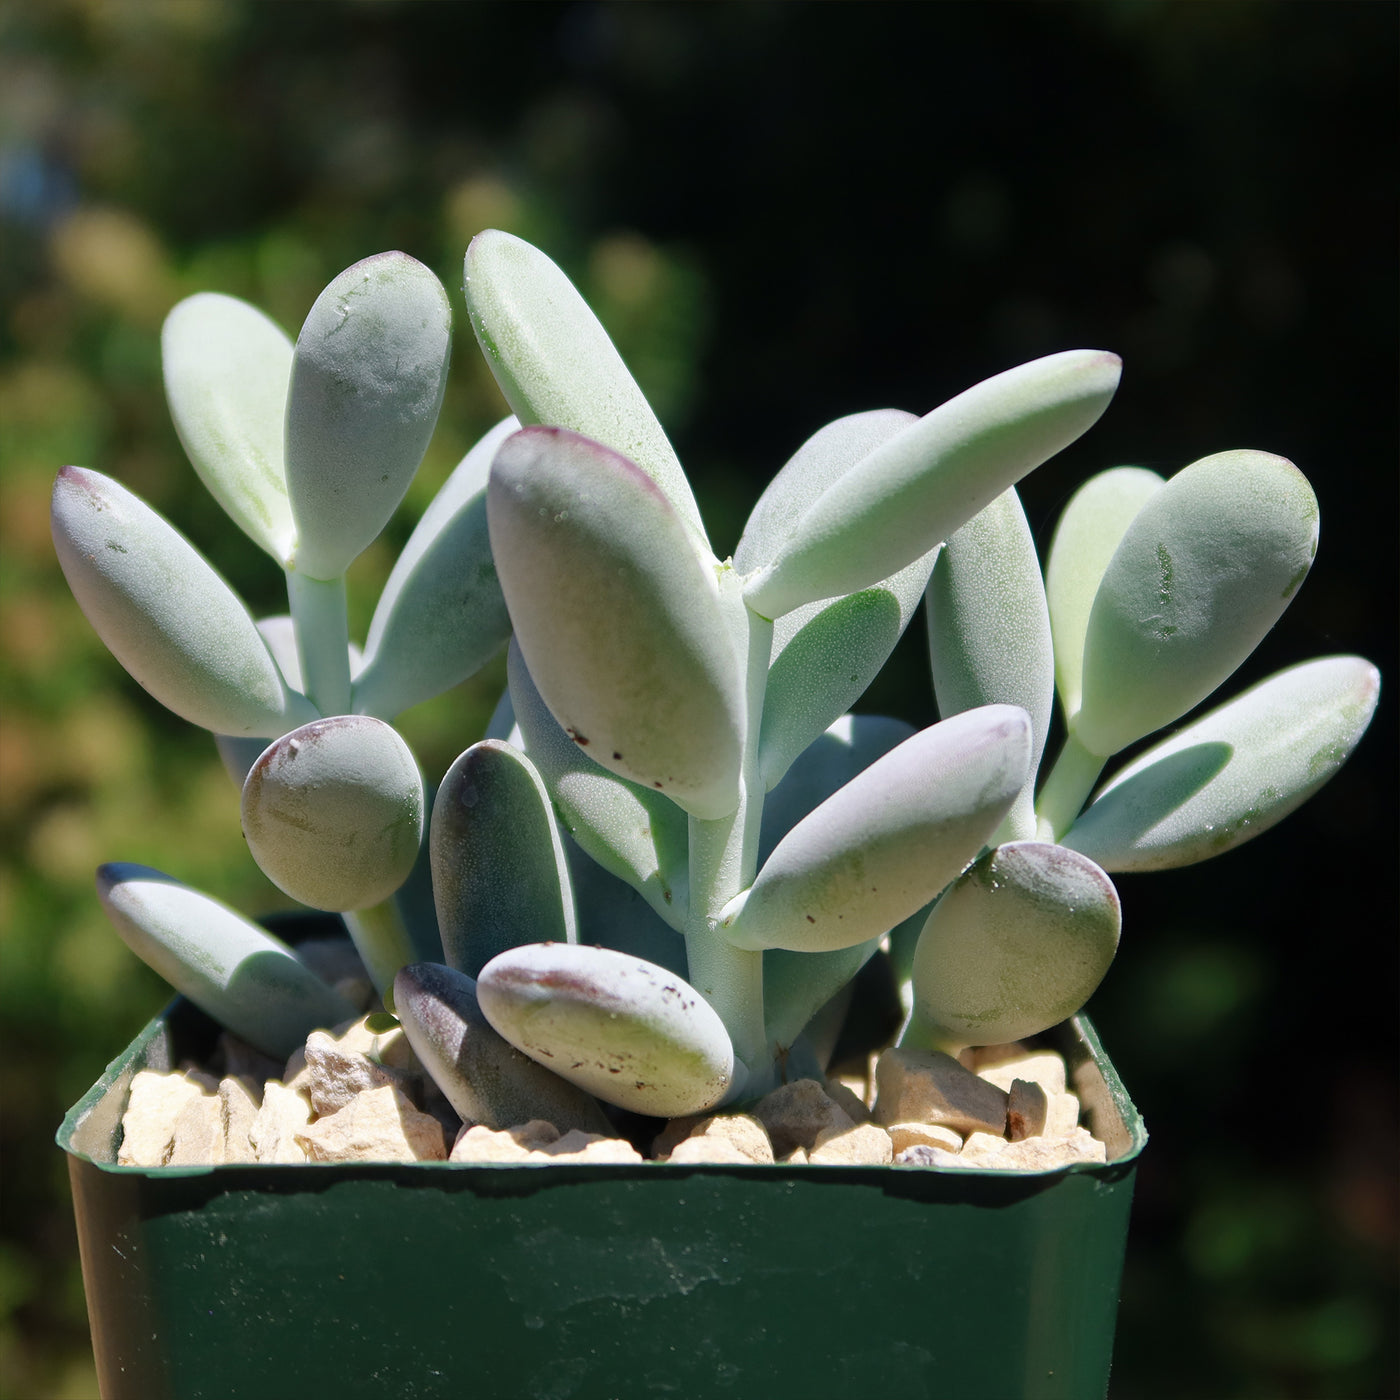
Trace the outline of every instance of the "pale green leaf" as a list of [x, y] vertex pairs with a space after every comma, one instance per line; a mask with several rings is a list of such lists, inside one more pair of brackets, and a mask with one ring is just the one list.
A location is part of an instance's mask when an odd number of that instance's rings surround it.
[[1108, 876], [1086, 857], [1054, 844], [1027, 841], [1002, 844], [979, 859], [938, 901], [927, 920], [915, 954], [913, 973], [916, 1038], [941, 1049], [1012, 1042], [1044, 1031], [1078, 1011], [1103, 979], [1116, 950], [1121, 925], [1120, 901]]
[[293, 344], [283, 331], [258, 309], [238, 299], [204, 291], [182, 301], [167, 315], [160, 340], [166, 397], [177, 434], [197, 474], [233, 521], [257, 544], [285, 567], [293, 554], [296, 536], [284, 469], [284, 429]]
[[579, 847], [608, 872], [637, 890], [655, 912], [677, 931], [683, 927], [686, 918], [688, 878], [688, 820], [676, 804], [659, 792], [621, 778], [600, 766], [560, 728], [535, 686], [514, 638], [508, 651], [509, 690], [524, 749], [541, 774], [563, 826]]
[[500, 445], [519, 425], [510, 417], [491, 430], [467, 453], [424, 513], [394, 567], [379, 600], [368, 633], [365, 662], [353, 685], [354, 710], [388, 719], [419, 702], [432, 698], [476, 673], [505, 642], [511, 627], [491, 555], [486, 514], [486, 488], [490, 465]]
[[1032, 746], [1028, 779], [1007, 819], [1005, 834], [1017, 840], [1035, 834], [1034, 783], [1049, 728], [1054, 698], [1054, 662], [1049, 619], [1034, 540], [1015, 489], [1005, 491], [951, 536], [938, 555], [927, 589], [927, 627], [935, 693], [940, 716], [947, 717], [989, 703], [1020, 705], [1031, 716]]
[[695, 539], [709, 549], [704, 528], [689, 484], [669, 440], [601, 324], [563, 272], [539, 250], [513, 235], [490, 229], [473, 238], [465, 257], [464, 284], [468, 312], [481, 350], [509, 406], [522, 423], [562, 427], [594, 439], [631, 460], [662, 489]]
[[105, 864], [96, 872], [100, 900], [124, 942], [169, 984], [227, 1029], [269, 1055], [282, 1060], [302, 1045], [312, 1030], [336, 1026], [355, 1015], [355, 1008], [307, 968], [285, 944], [218, 901], [154, 869], [130, 863]]
[[1310, 568], [1319, 536], [1317, 502], [1304, 476], [1287, 460], [1258, 451], [1233, 451], [1205, 458], [1180, 471], [1143, 505], [1115, 550], [1094, 600], [1085, 637], [1082, 705], [1071, 729], [1087, 751], [1105, 758], [1182, 716], [1214, 691], [1243, 661], [1280, 617]]
[[371, 717], [347, 715], [316, 721], [286, 735], [269, 746], [249, 771], [242, 793], [242, 825], [251, 853], [269, 879], [287, 894], [312, 907], [336, 912], [365, 909], [388, 899], [409, 876], [417, 856], [424, 822], [424, 790], [417, 764], [401, 737], [388, 725]]
[[450, 351], [451, 317], [445, 290], [427, 267], [399, 251], [364, 259], [336, 277], [315, 302], [295, 345], [287, 407], [285, 459], [288, 487], [298, 534], [294, 564], [298, 571], [316, 579], [335, 580], [378, 535], [402, 499], [428, 446], [442, 401]]
[[525, 755], [497, 740], [483, 740], [467, 749], [446, 772], [433, 803], [429, 841], [437, 918], [447, 965], [473, 977], [496, 953], [523, 943], [545, 941], [577, 942], [573, 894], [563, 851], [541, 778]]
[[563, 1135], [575, 1129], [611, 1136], [612, 1128], [595, 1099], [515, 1049], [492, 1028], [478, 1006], [475, 980], [442, 964], [418, 963], [401, 968], [394, 981], [394, 1002], [402, 1025], [417, 1059], [463, 1121], [503, 1132], [536, 1119], [551, 1123]]
[[752, 886], [722, 912], [720, 931], [739, 948], [820, 951], [840, 950], [884, 933], [926, 903], [970, 862], [1001, 822], [1026, 779], [1032, 737], [1026, 712], [1010, 706], [990, 706], [961, 714], [922, 731], [877, 760], [791, 829], [761, 868]]
[[1078, 489], [1068, 503], [1055, 529], [1045, 572], [1045, 588], [1053, 634], [1057, 688], [1067, 720], [1074, 720], [1081, 704], [1084, 643], [1090, 612], [1105, 570], [1125, 531], [1145, 502], [1165, 484], [1161, 475], [1143, 468], [1121, 467], [1099, 473]]
[[721, 1019], [693, 986], [672, 972], [615, 950], [580, 945], [552, 944], [520, 947], [498, 955], [483, 969], [477, 985], [478, 1004], [494, 1028], [521, 1051], [600, 1099], [637, 1112], [664, 1118], [702, 1112], [722, 1101], [736, 1076], [733, 1049]]
[[1233, 848], [1275, 825], [1327, 782], [1356, 747], [1374, 712], [1379, 694], [1380, 672], [1361, 657], [1341, 656], [1314, 660], [1279, 672], [1147, 751], [1112, 778], [1065, 836], [1064, 844], [1082, 852], [1110, 871], [1156, 870], [1190, 864]]
[[740, 658], [723, 610], [716, 567], [701, 560], [679, 516], [655, 483], [627, 459], [590, 440], [559, 429], [532, 427], [509, 438], [495, 459], [487, 496], [493, 553], [522, 654], [540, 694], [564, 730], [606, 769], [663, 793], [695, 817], [711, 819], [727, 815], [737, 807], [745, 709]]
[[1072, 351], [1038, 360], [982, 382], [887, 439], [834, 481], [793, 525], [772, 560], [746, 580], [744, 598], [760, 615], [776, 618], [806, 602], [856, 591], [891, 575], [933, 549], [1016, 481], [1081, 435], [1099, 418], [1116, 388], [1121, 364], [1116, 356], [1100, 351]]
[[119, 484], [97, 472], [70, 466], [59, 472], [53, 489], [51, 519], [54, 544], [66, 579], [86, 617], [119, 662], [157, 700], [184, 719], [220, 734], [271, 738], [315, 717], [316, 711], [305, 697], [289, 689], [244, 604], [197, 550], [163, 518]]

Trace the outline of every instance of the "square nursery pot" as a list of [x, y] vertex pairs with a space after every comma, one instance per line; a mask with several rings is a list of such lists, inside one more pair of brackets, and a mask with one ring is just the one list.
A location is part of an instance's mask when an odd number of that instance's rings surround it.
[[1107, 1145], [1109, 1162], [1035, 1175], [915, 1167], [397, 1164], [140, 1168], [114, 1165], [131, 1078], [141, 1068], [167, 1069], [213, 1044], [213, 1022], [178, 998], [138, 1036], [64, 1120], [57, 1142], [67, 1151], [97, 1368], [105, 1400], [263, 1400], [283, 1396], [589, 1400], [668, 1395], [799, 1397], [1102, 1397], [1106, 1391], [1136, 1158], [1147, 1140], [1143, 1124], [1087, 1020], [1075, 1017], [1042, 1038], [1064, 1053], [1092, 1129]]

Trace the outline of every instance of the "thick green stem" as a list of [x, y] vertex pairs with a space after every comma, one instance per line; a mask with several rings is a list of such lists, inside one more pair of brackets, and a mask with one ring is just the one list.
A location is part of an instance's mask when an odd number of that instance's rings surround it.
[[419, 960], [395, 903], [390, 899], [364, 909], [344, 912], [342, 916], [362, 961], [387, 1010], [393, 1011], [392, 991], [394, 978], [401, 967]]
[[690, 981], [708, 1000], [723, 1020], [750, 1080], [764, 1072], [768, 1053], [763, 1010], [762, 953], [735, 948], [717, 929], [720, 913], [729, 901], [752, 884], [756, 871], [759, 833], [765, 789], [758, 771], [757, 750], [772, 641], [772, 623], [744, 608], [736, 587], [727, 602], [741, 612], [747, 629], [745, 745], [738, 806], [729, 817], [708, 821], [691, 817], [689, 825], [689, 909], [685, 932]]
[[351, 698], [347, 605], [345, 579], [318, 580], [292, 570], [287, 573], [289, 603], [295, 627], [304, 692], [324, 717], [349, 713]]
[[1064, 836], [1081, 811], [1107, 760], [1091, 753], [1080, 743], [1071, 730], [1037, 800], [1037, 835], [1040, 840], [1056, 842]]

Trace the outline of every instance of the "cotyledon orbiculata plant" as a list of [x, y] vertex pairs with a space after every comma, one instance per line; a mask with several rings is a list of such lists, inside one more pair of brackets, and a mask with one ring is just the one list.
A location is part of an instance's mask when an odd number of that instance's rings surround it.
[[[350, 923], [382, 988], [410, 952], [387, 898], [411, 868], [417, 837], [390, 861], [381, 848], [422, 780], [384, 718], [476, 669], [511, 626], [510, 687], [486, 740], [469, 748], [442, 779], [427, 842], [442, 959], [400, 969], [393, 1002], [421, 1056], [464, 1117], [502, 1127], [550, 1103], [556, 1120], [588, 1121], [588, 1095], [640, 1112], [673, 1115], [764, 1092], [797, 1062], [822, 1067], [823, 1012], [886, 939], [910, 986], [905, 1042], [947, 1049], [1033, 1034], [1078, 1009], [1103, 976], [1119, 940], [1119, 903], [1106, 871], [1184, 864], [1263, 831], [1322, 783], [1356, 744], [1375, 705], [1376, 673], [1359, 658], [1329, 658], [1276, 676], [1139, 758], [1080, 812], [1107, 758], [1193, 709], [1252, 651], [1303, 579], [1316, 544], [1316, 502], [1295, 467], [1262, 453], [1222, 453], [1172, 478], [1123, 468], [1092, 480], [1069, 505], [1042, 577], [1013, 483], [1092, 426], [1117, 387], [1117, 357], [1090, 351], [1049, 356], [980, 384], [924, 417], [884, 409], [837, 419], [804, 444], [763, 493], [731, 560], [716, 557], [672, 447], [598, 322], [558, 268], [523, 241], [492, 231], [468, 249], [465, 294], [477, 339], [514, 415], [472, 451], [421, 522], [386, 589], [361, 661], [343, 626], [343, 568], [383, 525], [426, 445], [442, 382], [399, 351], [439, 320], [435, 278], [399, 253], [352, 267], [319, 300], [293, 351], [255, 311], [227, 298], [192, 298], [173, 313], [165, 335], [167, 389], [186, 449], [229, 512], [288, 569], [291, 621], [251, 628], [211, 666], [207, 627], [148, 574], [171, 579], [169, 527], [107, 480], [68, 468], [55, 489], [55, 537], [75, 592], [109, 646], [170, 707], [222, 733], [273, 737], [244, 779], [244, 822], [254, 854], [283, 888], [318, 907], [347, 909], [335, 864], [386, 872]], [[287, 952], [221, 905], [195, 945], [206, 897], [142, 868], [113, 866], [99, 880], [119, 927], [174, 983], [245, 1033], [288, 1000], [286, 1041], [310, 1018], [334, 1019]], [[849, 714], [926, 593], [939, 723], [917, 734], [896, 720]], [[115, 565], [94, 550], [115, 502], [138, 524], [124, 537], [157, 563]], [[1069, 737], [1037, 799], [1036, 776], [1057, 681]], [[291, 505], [280, 536], [258, 532], [266, 497]], [[217, 710], [200, 699], [210, 670], [238, 700]], [[252, 657], [263, 685], [250, 706], [235, 676]], [[233, 616], [226, 586], [201, 574], [206, 595]]]

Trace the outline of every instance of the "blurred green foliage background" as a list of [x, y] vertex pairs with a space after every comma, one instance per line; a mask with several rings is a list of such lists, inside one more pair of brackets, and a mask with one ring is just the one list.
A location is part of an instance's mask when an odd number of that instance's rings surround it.
[[[150, 862], [257, 915], [283, 903], [245, 853], [234, 792], [206, 737], [164, 714], [108, 657], [68, 596], [48, 541], [47, 500], [55, 469], [72, 461], [117, 475], [186, 531], [260, 613], [285, 610], [277, 576], [224, 520], [182, 459], [159, 388], [158, 327], [178, 297], [205, 287], [250, 298], [294, 332], [321, 286], [358, 257], [399, 246], [436, 268], [460, 314], [449, 398], [428, 460], [389, 536], [356, 565], [352, 607], [362, 629], [398, 543], [464, 448], [502, 411], [460, 308], [460, 258], [473, 232], [496, 225], [538, 242], [576, 278], [632, 365], [687, 462], [718, 547], [731, 549], [760, 487], [804, 437], [837, 414], [884, 405], [922, 412], [986, 375], [1059, 348], [1102, 345], [1125, 356], [1124, 388], [1098, 429], [1029, 480], [1023, 494], [1042, 545], [1067, 494], [1090, 471], [1128, 461], [1170, 472], [1212, 450], [1251, 445], [1291, 456], [1314, 481], [1324, 520], [1318, 564], [1302, 595], [1231, 688], [1315, 653], [1362, 651], [1395, 682], [1396, 356], [1395, 6], [1346, 0], [1154, 0], [981, 4], [272, 3], [243, 0], [12, 0], [0, 9], [0, 831], [0, 1009], [4, 1086], [0, 1115], [0, 1393], [18, 1400], [96, 1395], [57, 1122], [166, 995], [104, 924], [91, 884], [102, 859]], [[1115, 1397], [1379, 1397], [1396, 1391], [1395, 722], [1388, 691], [1370, 736], [1342, 776], [1281, 829], [1205, 868], [1122, 881], [1126, 929], [1119, 961], [1090, 1008], [1154, 1136], [1140, 1170], [1113, 1389]], [[431, 773], [479, 736], [503, 675], [500, 667], [404, 720]], [[923, 724], [935, 718], [918, 626], [868, 702]]]

